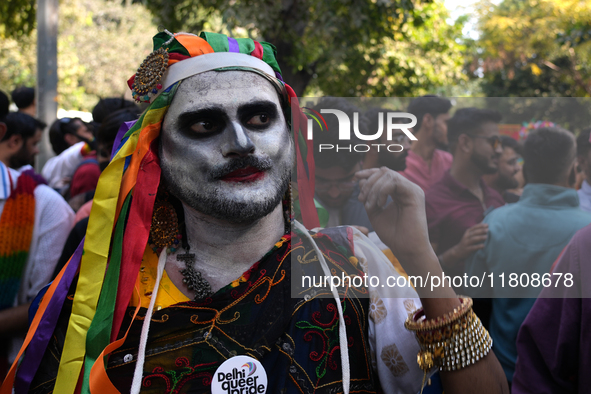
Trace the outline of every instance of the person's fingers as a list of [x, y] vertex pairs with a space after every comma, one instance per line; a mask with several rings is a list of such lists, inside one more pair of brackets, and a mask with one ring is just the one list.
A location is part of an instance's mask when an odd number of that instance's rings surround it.
[[355, 174], [354, 179], [358, 179], [359, 180], [363, 179], [367, 179], [372, 175], [375, 173], [380, 171], [380, 169], [378, 168], [369, 168], [371, 169], [366, 169], [358, 171]]
[[466, 248], [467, 251], [472, 252], [482, 249], [485, 247], [485, 244], [482, 243], [482, 244], [473, 245]]
[[486, 242], [487, 236], [485, 235], [480, 235], [478, 236], [473, 236], [469, 238], [469, 245], [479, 244], [483, 244], [484, 245], [485, 240]]
[[372, 171], [377, 169], [364, 170], [357, 173], [357, 174], [362, 173], [369, 175], [360, 179], [366, 180], [364, 181], [360, 192], [359, 199], [362, 202], [367, 203], [367, 201], [371, 196], [370, 192], [374, 185], [378, 180], [382, 174], [379, 170], [374, 172]]
[[472, 237], [485, 236], [488, 234], [488, 230], [486, 229], [477, 229], [475, 230], [471, 230], [467, 233], [468, 237]]

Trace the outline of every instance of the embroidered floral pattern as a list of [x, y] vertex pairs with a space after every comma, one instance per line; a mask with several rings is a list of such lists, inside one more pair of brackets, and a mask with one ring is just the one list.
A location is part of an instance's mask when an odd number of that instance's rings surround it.
[[359, 258], [359, 265], [363, 271], [364, 273], [368, 273], [368, 264], [366, 259], [364, 258]]
[[[331, 313], [332, 317], [329, 322], [322, 322], [318, 320], [322, 316], [321, 312], [317, 311], [312, 314], [312, 322], [304, 321], [300, 321], [296, 323], [296, 327], [302, 329], [309, 329], [304, 335], [304, 340], [309, 343], [315, 337], [319, 338], [322, 342], [322, 350], [320, 353], [316, 351], [312, 351], [309, 356], [312, 361], [318, 361], [319, 363], [316, 369], [317, 378], [320, 379], [327, 373], [327, 367], [334, 371], [338, 369], [337, 360], [339, 359], [335, 354], [337, 350], [340, 350], [339, 342], [338, 313], [335, 303], [330, 303], [326, 306], [326, 310]], [[345, 324], [348, 326], [351, 322], [349, 317], [345, 315]], [[348, 341], [349, 348], [353, 345], [353, 338], [349, 336]], [[345, 312], [345, 307], [346, 303], [343, 303], [343, 312]]]
[[398, 349], [395, 344], [392, 344], [383, 348], [381, 354], [381, 358], [386, 366], [395, 377], [400, 377], [406, 374], [409, 370], [409, 369]]
[[373, 320], [375, 324], [379, 324], [386, 318], [387, 314], [387, 310], [385, 306], [383, 301], [378, 297], [372, 296], [371, 299], [369, 309], [369, 317]]
[[410, 299], [406, 299], [403, 303], [406, 310], [406, 311], [410, 313], [413, 312], [418, 309], [415, 305], [414, 300]]
[[213, 374], [209, 370], [217, 363], [213, 362], [192, 366], [189, 360], [185, 357], [180, 357], [175, 360], [175, 365], [180, 368], [170, 371], [166, 371], [161, 367], [154, 368], [151, 373], [145, 376], [142, 383], [144, 387], [150, 387], [155, 379], [159, 378], [164, 380], [167, 394], [178, 394], [187, 382], [194, 379], [202, 378], [202, 384], [206, 386], [211, 385]]

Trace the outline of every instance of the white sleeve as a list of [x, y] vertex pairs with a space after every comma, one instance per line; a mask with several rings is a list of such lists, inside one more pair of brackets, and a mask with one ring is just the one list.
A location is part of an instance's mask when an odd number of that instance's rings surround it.
[[420, 393], [424, 372], [417, 366], [417, 355], [420, 349], [414, 333], [404, 328], [404, 323], [409, 313], [421, 307], [421, 303], [415, 290], [411, 287], [403, 287], [391, 286], [396, 283], [401, 284], [405, 282], [384, 253], [373, 244], [371, 240], [364, 235], [357, 229], [353, 229], [353, 237], [354, 253], [370, 281], [372, 277], [378, 277], [380, 282], [377, 286], [369, 286], [370, 303], [369, 320], [369, 339], [372, 363], [378, 374], [382, 388], [385, 393]]
[[50, 282], [52, 275], [65, 243], [74, 223], [74, 212], [62, 197], [47, 185], [38, 185], [35, 190], [35, 221], [32, 239], [26, 266], [18, 296], [18, 303], [23, 304], [31, 301], [44, 286]]
[[63, 178], [72, 176], [77, 168], [84, 159], [84, 157], [81, 152], [85, 142], [78, 142], [62, 152], [57, 156], [53, 157], [47, 161], [42, 170], [41, 174], [47, 181], [51, 188], [56, 188], [64, 186], [61, 182]]

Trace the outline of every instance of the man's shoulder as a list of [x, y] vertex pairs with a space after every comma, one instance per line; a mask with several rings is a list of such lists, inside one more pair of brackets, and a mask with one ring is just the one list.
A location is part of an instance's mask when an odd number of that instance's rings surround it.
[[432, 185], [425, 193], [425, 198], [427, 202], [436, 202], [438, 203], [448, 201], [453, 202], [457, 202], [457, 196], [456, 194], [450, 185], [449, 181], [446, 178], [446, 174], [434, 183]]
[[439, 149], [435, 149], [433, 155], [434, 160], [436, 158], [440, 161], [444, 162], [445, 163], [449, 163], [450, 167], [453, 160], [453, 155], [450, 153], [446, 151]]
[[68, 204], [60, 194], [50, 187], [45, 184], [38, 184], [35, 190], [35, 196], [36, 204], [45, 209], [52, 210], [61, 209], [71, 211], [73, 212]]

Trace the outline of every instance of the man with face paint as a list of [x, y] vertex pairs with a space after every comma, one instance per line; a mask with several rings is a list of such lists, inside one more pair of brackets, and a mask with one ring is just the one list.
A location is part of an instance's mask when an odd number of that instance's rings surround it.
[[[415, 293], [411, 288], [394, 290], [399, 298], [379, 298], [376, 289], [348, 287], [348, 291], [292, 284], [296, 275], [323, 275], [337, 269], [349, 278], [372, 274], [398, 277], [386, 258], [358, 231], [347, 226], [315, 233], [306, 229], [319, 225], [313, 205], [314, 166], [310, 149], [298, 137], [307, 125], [291, 88], [282, 81], [272, 45], [205, 32], [199, 36], [164, 32], [154, 36], [155, 49], [130, 81], [135, 97], [151, 105], [129, 130], [122, 129], [115, 144], [119, 150], [100, 178], [85, 241], [49, 288], [36, 313], [21, 362], [12, 369], [0, 392], [32, 392], [75, 393], [78, 380], [80, 392], [114, 393], [119, 392], [210, 392], [220, 379], [242, 387], [248, 379], [238, 379], [245, 372], [224, 370], [223, 363], [237, 355], [250, 357], [249, 374], [266, 372], [268, 386], [256, 386], [257, 392], [345, 392], [418, 392], [435, 365], [447, 371], [442, 376], [447, 392], [507, 392], [487, 334], [471, 310], [470, 299], [459, 299], [449, 287]], [[361, 186], [360, 199], [381, 239], [399, 255], [409, 274], [421, 276], [442, 274], [435, 255], [429, 247], [423, 197], [420, 189], [387, 168], [358, 171]], [[454, 367], [444, 358], [442, 344], [435, 349], [419, 334], [419, 344], [411, 331], [443, 323], [454, 337], [474, 330], [474, 346], [480, 354]], [[295, 155], [297, 170], [297, 188], [289, 183]], [[291, 215], [291, 204], [298, 206], [304, 226]], [[422, 311], [403, 322], [422, 301]], [[292, 286], [303, 291], [292, 299]], [[451, 325], [466, 322], [464, 331]], [[292, 124], [295, 135], [292, 140], [288, 126]]]

